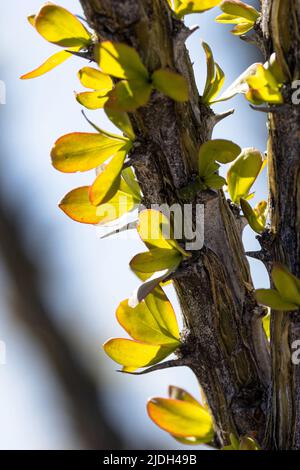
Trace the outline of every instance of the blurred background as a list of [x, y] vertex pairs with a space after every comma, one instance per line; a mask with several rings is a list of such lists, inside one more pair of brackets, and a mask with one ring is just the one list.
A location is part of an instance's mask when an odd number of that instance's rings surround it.
[[[136, 235], [127, 240], [120, 235], [99, 241], [95, 228], [73, 222], [58, 209], [57, 203], [72, 188], [91, 183], [92, 173], [70, 175], [57, 172], [51, 166], [49, 154], [52, 145], [59, 136], [72, 131], [92, 131], [80, 113], [80, 106], [74, 99], [73, 91], [81, 88], [75, 72], [86, 63], [75, 57], [43, 77], [27, 81], [19, 81], [19, 76], [33, 69], [57, 49], [42, 39], [28, 23], [26, 17], [38, 11], [43, 0], [11, 0], [1, 5], [1, 55], [0, 78], [6, 85], [6, 104], [0, 104], [1, 136], [0, 181], [0, 340], [6, 347], [6, 361], [0, 368], [1, 393], [0, 408], [0, 449], [171, 449], [182, 448], [176, 441], [155, 426], [147, 417], [145, 405], [150, 395], [166, 396], [169, 383], [183, 387], [199, 398], [197, 383], [192, 373], [185, 368], [162, 371], [141, 377], [126, 376], [115, 372], [118, 366], [104, 355], [101, 346], [109, 337], [125, 335], [113, 314], [120, 301], [128, 297], [138, 283], [128, 266], [131, 257], [144, 248]], [[217, 61], [226, 72], [226, 87], [252, 63], [262, 60], [256, 48], [229, 34], [230, 27], [215, 24], [214, 19], [219, 13], [217, 8], [202, 15], [189, 15], [185, 22], [190, 26], [199, 24], [201, 28], [186, 41], [193, 61], [200, 94], [203, 89], [206, 71], [201, 39], [209, 43]], [[215, 110], [219, 112], [235, 107], [235, 114], [215, 127], [214, 137], [233, 140], [243, 147], [255, 146], [264, 152], [266, 145], [265, 115], [252, 111], [243, 97], [238, 97], [228, 103], [216, 105]], [[250, 261], [256, 287], [267, 287], [267, 277], [262, 263]], [[88, 112], [90, 118], [108, 130], [114, 130], [101, 111]], [[256, 202], [267, 196], [265, 170], [256, 186]], [[76, 14], [83, 14], [78, 0], [61, 0], [57, 3]], [[251, 250], [258, 246], [255, 236], [247, 227], [244, 234], [246, 249]], [[177, 308], [175, 295], [169, 287], [167, 291]]]

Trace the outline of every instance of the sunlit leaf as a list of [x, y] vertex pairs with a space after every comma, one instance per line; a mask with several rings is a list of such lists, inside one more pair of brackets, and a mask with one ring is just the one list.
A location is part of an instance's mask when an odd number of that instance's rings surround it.
[[168, 249], [175, 250], [184, 256], [190, 256], [187, 252], [181, 248], [177, 241], [173, 237], [173, 229], [167, 217], [159, 210], [148, 209], [140, 212], [139, 217], [139, 223], [137, 227], [138, 232], [141, 238], [149, 249], [157, 248], [162, 249]]
[[149, 273], [149, 277], [155, 272], [160, 271], [174, 267], [178, 265], [182, 259], [182, 255], [177, 251], [172, 249], [168, 249], [154, 248], [147, 252], [141, 253], [133, 257], [130, 262], [130, 266], [133, 271], [139, 273]]
[[300, 306], [300, 280], [296, 277], [291, 274], [286, 267], [276, 262], [272, 270], [272, 279], [277, 290], [283, 299], [289, 302]]
[[96, 46], [95, 50], [96, 58], [101, 70], [105, 73], [115, 77], [130, 80], [139, 80], [145, 82], [147, 82], [149, 78], [148, 72], [135, 49], [123, 43], [116, 43], [108, 41], [104, 41]]
[[130, 140], [134, 141], [135, 139], [135, 134], [133, 129], [129, 118], [127, 113], [123, 111], [115, 111], [109, 108], [105, 108], [105, 112], [107, 116], [113, 124], [121, 130]]
[[269, 312], [265, 317], [264, 315], [262, 322], [264, 330], [268, 339], [270, 339], [270, 322], [271, 316]]
[[[240, 202], [240, 203], [243, 213], [247, 220], [250, 226], [256, 233], [260, 234], [264, 231], [265, 227], [265, 222], [264, 217], [260, 216], [260, 215], [257, 210], [252, 209], [252, 208], [248, 202], [242, 198], [241, 197]], [[265, 206], [266, 208], [266, 204], [265, 202]]]
[[96, 207], [90, 202], [89, 195], [89, 186], [77, 188], [67, 194], [62, 200], [59, 205], [61, 210], [72, 219], [78, 222], [89, 224], [103, 224], [117, 219], [126, 213], [131, 211], [136, 206], [137, 201], [129, 195], [119, 190], [116, 195], [105, 204]]
[[175, 9], [176, 14], [180, 17], [182, 17], [188, 14], [195, 13], [201, 13], [206, 11], [220, 4], [222, 0], [179, 0], [181, 1], [177, 1], [177, 6]]
[[202, 45], [204, 49], [206, 55], [207, 71], [207, 75], [206, 82], [202, 98], [203, 103], [211, 104], [216, 96], [218, 95], [225, 81], [225, 77], [224, 73], [217, 63], [215, 63], [211, 49], [207, 43], [203, 42]]
[[121, 365], [132, 371], [141, 368], [156, 364], [166, 357], [174, 350], [174, 346], [166, 345], [168, 346], [152, 345], [123, 338], [114, 338], [107, 341], [103, 346], [104, 349], [107, 355], [116, 362]]
[[78, 93], [75, 95], [77, 100], [80, 104], [88, 109], [93, 110], [99, 109], [103, 108], [108, 98], [107, 96], [103, 96], [101, 92], [97, 91], [93, 91], [95, 92], [84, 92]]
[[48, 41], [63, 47], [87, 47], [91, 42], [91, 35], [77, 18], [64, 8], [53, 4], [46, 4], [41, 9], [37, 15], [34, 24], [37, 31]]
[[227, 174], [228, 191], [233, 202], [239, 204], [241, 198], [245, 199], [261, 170], [263, 163], [263, 158], [261, 153], [257, 150], [253, 148], [247, 148], [242, 151], [240, 156], [233, 162]]
[[142, 106], [146, 105], [150, 98], [151, 93], [152, 89], [152, 85], [144, 81], [136, 80], [129, 81], [123, 80], [118, 82], [114, 89], [109, 93], [109, 99], [106, 104], [106, 109], [110, 109], [114, 111], [122, 112], [133, 111]]
[[246, 94], [246, 98], [251, 102], [255, 104], [261, 104], [265, 102], [272, 104], [279, 104], [283, 103], [283, 97], [280, 91], [280, 85], [270, 71], [265, 69], [263, 65], [259, 64], [256, 71], [255, 75], [251, 76], [246, 79], [249, 89]]
[[215, 140], [210, 140], [201, 145], [199, 152], [199, 158], [198, 162], [199, 176], [204, 177], [213, 173], [218, 169], [218, 165], [217, 167], [213, 165], [215, 161], [225, 164], [231, 162], [236, 159], [241, 152], [241, 148], [236, 144], [231, 141], [226, 140], [222, 139], [213, 139]]
[[219, 98], [214, 101], [216, 102], [220, 102], [228, 100], [232, 98], [238, 94], [245, 94], [249, 91], [249, 87], [247, 83], [247, 80], [250, 76], [255, 75], [257, 68], [259, 64], [255, 63], [250, 66], [231, 84], [222, 94]]
[[173, 307], [162, 288], [158, 287], [153, 290], [152, 294], [150, 294], [145, 298], [145, 302], [148, 308], [158, 324], [164, 329], [168, 331], [172, 336], [178, 340], [180, 338], [177, 320]]
[[285, 301], [278, 292], [274, 289], [257, 289], [255, 292], [258, 302], [263, 305], [270, 307], [274, 310], [283, 311], [293, 311], [298, 310], [299, 306], [293, 303]]
[[152, 75], [152, 82], [154, 87], [162, 93], [176, 101], [183, 102], [187, 101], [189, 96], [188, 84], [185, 78], [181, 75], [170, 70], [166, 69], [160, 69], [155, 71]]
[[[180, 344], [179, 338], [173, 337], [170, 332], [166, 329], [166, 325], [158, 322], [145, 302], [142, 302], [133, 309], [128, 304], [128, 300], [121, 302], [116, 313], [116, 317], [121, 325], [134, 340], [154, 345], [171, 345], [176, 349]], [[149, 298], [154, 294], [149, 294]]]
[[175, 386], [169, 386], [169, 390], [168, 388], [169, 393], [169, 397], [173, 399], [184, 401], [191, 403], [197, 406], [199, 405], [199, 402], [189, 393], [185, 390], [179, 387]]
[[208, 411], [199, 404], [195, 404], [184, 401], [171, 399], [157, 398], [152, 398], [148, 403], [147, 410], [150, 417], [159, 427], [175, 436], [182, 437], [194, 437], [201, 439], [202, 443], [207, 443], [211, 441], [214, 435], [212, 419]]
[[100, 133], [72, 133], [63, 136], [56, 141], [51, 152], [52, 163], [55, 168], [63, 172], [67, 172], [86, 171], [95, 168], [105, 162], [107, 159], [121, 150], [128, 151], [131, 146], [131, 142], [121, 137], [110, 137], [107, 135]]
[[126, 156], [126, 152], [122, 151], [114, 155], [103, 171], [99, 174], [90, 189], [90, 193], [89, 193], [92, 204], [97, 206], [102, 203], [106, 202], [113, 197], [120, 188], [121, 174], [124, 162]]
[[226, 179], [217, 174], [213, 174], [205, 177], [205, 185], [210, 188], [217, 189], [217, 190], [222, 188], [225, 184], [226, 185]]
[[32, 79], [43, 75], [50, 71], [73, 56], [72, 55], [71, 53], [63, 50], [56, 53], [51, 56], [41, 65], [32, 71], [21, 76], [20, 78], [24, 80], [27, 79]]
[[[144, 282], [135, 289], [128, 301], [128, 304], [133, 308], [137, 306], [139, 302], [143, 301], [152, 291], [158, 287], [160, 283], [165, 281], [174, 271], [178, 267], [177, 266], [154, 273], [150, 278], [146, 278]], [[141, 273], [136, 272], [142, 280]]]
[[223, 12], [228, 15], [231, 15], [237, 18], [250, 21], [250, 22], [254, 22], [258, 19], [259, 15], [259, 12], [253, 7], [238, 0], [226, 0], [221, 3], [220, 7]]
[[142, 195], [141, 192], [139, 185], [135, 177], [135, 175], [131, 167], [127, 167], [129, 168], [124, 169], [122, 173], [122, 174], [124, 181], [127, 185], [131, 194], [135, 196], [137, 199], [141, 200]]
[[78, 77], [82, 85], [87, 88], [103, 92], [104, 95], [113, 88], [113, 84], [112, 80], [109, 75], [105, 74], [97, 69], [90, 67], [85, 67], [78, 71]]

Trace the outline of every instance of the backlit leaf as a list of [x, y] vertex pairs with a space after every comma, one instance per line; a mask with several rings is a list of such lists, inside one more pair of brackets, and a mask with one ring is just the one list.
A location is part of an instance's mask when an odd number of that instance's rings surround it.
[[293, 303], [285, 301], [278, 292], [274, 289], [257, 289], [255, 292], [257, 300], [261, 304], [269, 307], [274, 310], [281, 311], [293, 311], [298, 310], [299, 306]]
[[259, 15], [259, 12], [253, 7], [238, 0], [226, 0], [221, 3], [220, 7], [222, 11], [226, 14], [234, 16], [234, 17], [250, 21], [250, 22], [254, 22], [258, 19]]
[[152, 345], [123, 338], [115, 338], [107, 341], [103, 346], [106, 353], [109, 357], [119, 364], [124, 366], [128, 370], [132, 371], [158, 363], [172, 352], [174, 346], [168, 346]]
[[253, 148], [247, 148], [242, 151], [241, 155], [237, 158], [231, 166], [227, 174], [228, 191], [233, 202], [239, 204], [241, 198], [245, 199], [249, 193], [250, 190], [261, 170], [263, 163], [263, 158], [261, 153], [257, 150]]
[[236, 144], [231, 141], [226, 140], [222, 139], [213, 139], [215, 140], [210, 140], [201, 145], [199, 152], [199, 172], [200, 178], [215, 172], [215, 167], [211, 164], [216, 161], [223, 164], [231, 162], [236, 159], [241, 152], [241, 148]]
[[87, 88], [103, 92], [104, 95], [113, 88], [113, 84], [112, 80], [109, 75], [105, 74], [97, 69], [90, 67], [83, 67], [78, 73], [78, 77], [82, 85]]
[[105, 168], [97, 177], [90, 189], [89, 193], [92, 204], [97, 206], [102, 203], [106, 202], [114, 196], [120, 187], [121, 174], [124, 162], [126, 156], [126, 152], [122, 151], [117, 153], [112, 158]]
[[[134, 340], [154, 345], [173, 345], [175, 350], [180, 344], [179, 339], [172, 336], [168, 330], [159, 323], [158, 323], [145, 302], [142, 302], [133, 309], [128, 304], [128, 300], [121, 302], [116, 313], [116, 317], [121, 325]], [[153, 294], [149, 294], [149, 298]]]
[[93, 110], [99, 109], [103, 108], [108, 98], [107, 96], [103, 96], [102, 92], [97, 91], [93, 91], [95, 92], [84, 92], [78, 93], [75, 95], [77, 100], [80, 104], [88, 109]]
[[280, 85], [270, 71], [264, 68], [263, 64], [259, 64], [256, 71], [255, 75], [251, 76], [246, 79], [249, 89], [246, 94], [246, 98], [251, 102], [255, 104], [261, 104], [265, 102], [272, 104], [279, 104], [283, 103], [283, 97], [280, 91]]
[[153, 316], [157, 322], [162, 328], [166, 330], [175, 338], [179, 340], [179, 332], [178, 325], [175, 313], [172, 305], [161, 287], [157, 287], [154, 291], [145, 298], [145, 303]]
[[184, 401], [191, 403], [197, 406], [199, 405], [199, 402], [190, 394], [185, 390], [179, 387], [175, 386], [169, 386], [169, 390], [168, 388], [169, 393], [169, 397], [173, 399]]
[[35, 19], [35, 23], [34, 24], [37, 31], [48, 41], [63, 47], [87, 47], [91, 42], [91, 35], [77, 18], [64, 8], [53, 4], [46, 4], [41, 9]]
[[32, 79], [43, 75], [50, 71], [73, 56], [70, 52], [64, 50], [56, 53], [51, 56], [41, 65], [32, 71], [21, 76], [20, 78], [24, 80], [27, 79]]
[[123, 111], [115, 111], [109, 108], [105, 108], [105, 112], [107, 116], [113, 124], [121, 130], [130, 140], [134, 141], [135, 139], [135, 134], [133, 129], [129, 118], [127, 113]]
[[260, 234], [264, 231], [265, 227], [265, 225], [257, 213], [252, 208], [248, 202], [242, 198], [241, 197], [240, 202], [243, 213], [247, 220], [250, 226], [256, 233]]
[[272, 270], [272, 279], [277, 290], [283, 299], [289, 302], [300, 306], [300, 280], [291, 274], [286, 267], [276, 262]]
[[116, 43], [108, 41], [104, 41], [96, 46], [95, 50], [96, 58], [101, 70], [105, 73], [115, 77], [130, 80], [139, 80], [145, 82], [147, 82], [149, 78], [148, 72], [135, 49], [123, 43]]
[[181, 1], [177, 1], [177, 7], [175, 7], [175, 11], [178, 16], [182, 17], [188, 14], [195, 13], [201, 13], [206, 11], [220, 4], [222, 0], [179, 0]]
[[52, 163], [55, 168], [63, 172], [67, 172], [86, 171], [95, 168], [105, 162], [107, 159], [121, 150], [128, 151], [131, 146], [131, 142], [121, 137], [110, 137], [102, 133], [78, 133], [71, 133], [63, 136], [56, 141], [51, 152]]
[[255, 75], [257, 68], [259, 64], [255, 63], [250, 66], [231, 84], [222, 94], [215, 102], [219, 102], [226, 101], [232, 98], [238, 94], [244, 94], [248, 92], [249, 91], [249, 87], [247, 83], [247, 80], [250, 76]]
[[62, 200], [59, 205], [60, 209], [64, 211], [68, 216], [74, 220], [82, 223], [91, 224], [96, 224], [101, 220], [97, 215], [96, 207], [92, 205], [89, 199], [89, 186], [83, 187], [77, 188], [68, 193]]
[[147, 410], [150, 417], [159, 427], [175, 436], [182, 437], [194, 437], [201, 439], [202, 443], [207, 443], [211, 441], [214, 435], [212, 419], [208, 411], [199, 404], [196, 405], [185, 401], [171, 399], [157, 398], [152, 398], [148, 403]]
[[170, 70], [166, 69], [160, 69], [155, 71], [152, 75], [152, 82], [154, 87], [162, 93], [176, 101], [183, 102], [187, 101], [189, 96], [188, 84], [185, 78], [181, 75]]
[[133, 271], [139, 273], [149, 273], [150, 276], [155, 272], [160, 271], [174, 267], [178, 265], [182, 259], [182, 255], [177, 251], [172, 249], [168, 249], [154, 248], [147, 252], [141, 253], [133, 257], [130, 263], [130, 266]]
[[118, 82], [114, 89], [109, 93], [109, 99], [106, 104], [106, 109], [110, 109], [114, 111], [122, 112], [133, 111], [142, 106], [146, 105], [150, 98], [152, 88], [151, 84], [144, 81], [136, 80], [129, 81], [123, 80]]

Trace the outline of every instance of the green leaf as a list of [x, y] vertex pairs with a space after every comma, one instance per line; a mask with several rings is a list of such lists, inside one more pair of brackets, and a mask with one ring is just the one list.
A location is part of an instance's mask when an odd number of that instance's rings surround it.
[[64, 62], [68, 59], [72, 57], [72, 54], [69, 52], [64, 50], [56, 53], [51, 56], [41, 65], [32, 71], [25, 74], [20, 77], [22, 80], [31, 79], [41, 76], [45, 74]]
[[216, 64], [214, 60], [212, 51], [208, 44], [204, 42], [202, 44], [206, 55], [207, 71], [207, 77], [205, 87], [202, 98], [202, 101], [207, 104], [212, 104], [214, 99], [219, 93], [225, 81], [225, 77], [224, 73], [217, 63]]
[[271, 317], [270, 313], [263, 317], [263, 318], [262, 322], [264, 330], [269, 341], [270, 339], [270, 323]]
[[[158, 323], [145, 302], [138, 304], [135, 308], [131, 308], [128, 304], [128, 300], [124, 300], [119, 306], [116, 313], [117, 320], [129, 335], [135, 340], [149, 344], [156, 345], [168, 345], [177, 349], [180, 344], [179, 337], [173, 337], [165, 327], [165, 325]], [[174, 323], [177, 325], [176, 317], [174, 315]], [[154, 294], [149, 294], [149, 297]]]
[[45, 39], [50, 42], [63, 47], [87, 47], [91, 42], [91, 35], [77, 18], [64, 8], [53, 4], [46, 4], [41, 9], [35, 19], [34, 25], [36, 29], [41, 35]]
[[245, 199], [249, 193], [250, 190], [261, 170], [264, 162], [262, 155], [259, 151], [253, 148], [247, 148], [242, 151], [241, 155], [237, 158], [231, 166], [227, 174], [228, 191], [233, 202], [239, 204], [241, 198]]
[[225, 178], [222, 177], [217, 174], [214, 174], [206, 176], [204, 180], [205, 184], [208, 188], [212, 188], [217, 190], [222, 188], [225, 184], [226, 186], [226, 182]]
[[121, 80], [123, 81], [118, 82], [114, 89], [109, 93], [109, 98], [106, 104], [106, 109], [119, 112], [135, 111], [139, 107], [146, 105], [150, 98], [151, 93], [152, 89], [152, 85], [144, 81], [137, 80], [129, 81]]
[[154, 289], [152, 293], [148, 295], [145, 299], [145, 303], [152, 315], [163, 330], [166, 330], [171, 336], [177, 340], [181, 339], [180, 338], [179, 329], [175, 313], [173, 307], [162, 288], [158, 286], [158, 287]]
[[286, 267], [276, 262], [272, 270], [272, 279], [277, 290], [283, 299], [288, 302], [293, 303], [300, 306], [300, 280], [296, 277], [291, 274]]
[[136, 136], [132, 127], [131, 122], [126, 112], [115, 111], [109, 108], [104, 108], [105, 112], [107, 116], [113, 124], [117, 127], [132, 141], [134, 141]]
[[246, 20], [250, 22], [256, 22], [259, 16], [259, 12], [253, 7], [238, 0], [226, 0], [221, 3], [220, 7], [223, 12], [229, 15]]
[[104, 224], [117, 219], [126, 213], [131, 211], [136, 205], [136, 200], [131, 196], [119, 190], [116, 195], [107, 203], [97, 207], [90, 202], [89, 193], [89, 186], [84, 187], [76, 188], [67, 194], [62, 200], [59, 205], [60, 209], [73, 220], [87, 224]]
[[[260, 234], [264, 231], [265, 227], [265, 224], [257, 212], [257, 211], [253, 210], [249, 203], [241, 197], [240, 202], [240, 203], [243, 213], [247, 220], [250, 226], [256, 233]], [[267, 205], [268, 204], [264, 201], [265, 205]]]
[[126, 140], [122, 137], [111, 137], [103, 133], [70, 133], [59, 138], [55, 143], [51, 153], [52, 163], [55, 168], [63, 172], [67, 172], [86, 171], [95, 168], [105, 162], [107, 159], [121, 150], [128, 151], [132, 145], [130, 141]]
[[260, 304], [267, 306], [274, 310], [281, 311], [293, 311], [298, 310], [299, 306], [293, 303], [285, 301], [278, 292], [274, 289], [257, 289], [255, 292], [257, 300]]
[[250, 76], [255, 75], [257, 68], [259, 64], [255, 63], [250, 66], [231, 84], [222, 94], [218, 99], [213, 102], [219, 102], [226, 101], [232, 98], [238, 94], [245, 94], [249, 91], [249, 87], [247, 83], [247, 80]]
[[106, 202], [112, 198], [120, 188], [121, 174], [125, 158], [126, 158], [126, 152], [121, 151], [114, 155], [103, 171], [99, 173], [99, 174], [93, 184], [90, 188], [89, 194], [91, 203], [96, 206]]
[[103, 95], [110, 91], [113, 87], [113, 82], [109, 75], [105, 74], [97, 69], [90, 67], [85, 67], [78, 71], [78, 77], [82, 85], [87, 88], [94, 90], [101, 91]]
[[162, 93], [176, 101], [183, 102], [188, 101], [189, 95], [188, 84], [185, 78], [181, 75], [170, 70], [166, 69], [160, 69], [155, 71], [152, 75], [152, 82], [154, 87]]
[[135, 175], [131, 167], [127, 167], [129, 168], [124, 169], [122, 173], [122, 176], [129, 189], [129, 192], [135, 197], [139, 200], [141, 200], [142, 196], [141, 192], [140, 187], [135, 177]]
[[246, 98], [251, 102], [255, 104], [261, 104], [265, 102], [272, 104], [279, 104], [283, 103], [283, 97], [280, 91], [281, 84], [278, 83], [275, 78], [270, 71], [271, 70], [266, 70], [262, 64], [258, 64], [255, 75], [251, 76], [246, 79], [249, 89], [246, 94]]
[[130, 262], [130, 266], [133, 271], [139, 273], [149, 273], [149, 277], [155, 272], [161, 271], [167, 269], [177, 266], [181, 262], [182, 256], [178, 251], [171, 249], [152, 248], [150, 251], [138, 254], [139, 255], [134, 256]]
[[175, 386], [169, 386], [169, 390], [168, 388], [169, 393], [169, 397], [172, 399], [188, 402], [198, 406], [199, 402], [189, 393], [185, 390], [179, 387]]
[[131, 371], [153, 365], [159, 362], [172, 353], [174, 345], [170, 346], [151, 345], [123, 338], [114, 338], [107, 341], [103, 346], [105, 351], [108, 356], [120, 365], [124, 366], [124, 370]]
[[108, 99], [108, 97], [104, 95], [100, 92], [99, 91], [95, 91], [93, 92], [84, 92], [78, 93], [75, 95], [77, 100], [80, 104], [88, 109], [93, 110], [100, 109], [104, 107]]
[[105, 41], [95, 46], [95, 52], [96, 58], [101, 70], [105, 73], [118, 78], [130, 80], [138, 80], [147, 83], [149, 79], [149, 75], [138, 54], [134, 48], [122, 43], [114, 43], [109, 41]]
[[198, 403], [197, 405], [186, 401], [160, 398], [157, 397], [150, 400], [147, 405], [147, 410], [150, 418], [162, 429], [179, 438], [186, 438], [191, 437], [196, 438], [203, 443], [207, 443], [211, 441], [214, 435], [212, 419], [207, 410]]
[[197, 13], [202, 13], [220, 4], [222, 0], [179, 0], [181, 1], [177, 1], [177, 5], [175, 8], [175, 13], [180, 17], [182, 17], [188, 14]]
[[216, 167], [212, 164], [216, 161], [223, 164], [231, 162], [236, 159], [241, 152], [241, 148], [236, 144], [231, 141], [226, 140], [222, 139], [216, 139], [214, 140], [210, 140], [201, 145], [199, 152], [199, 176], [202, 177], [209, 175], [218, 169], [218, 166]]

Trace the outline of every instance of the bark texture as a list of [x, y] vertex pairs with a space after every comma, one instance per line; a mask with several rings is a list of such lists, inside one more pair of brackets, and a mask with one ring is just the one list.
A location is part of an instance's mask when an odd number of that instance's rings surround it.
[[[273, 240], [271, 251], [273, 260], [285, 264], [293, 274], [300, 278], [300, 106], [292, 103], [293, 88], [288, 84], [284, 91], [286, 104], [280, 111], [272, 113], [269, 117], [269, 143], [268, 150], [270, 203], [272, 224], [271, 229]], [[293, 342], [300, 339], [300, 318], [299, 311], [290, 313], [282, 312], [272, 312], [272, 336], [271, 340], [272, 350], [272, 378], [270, 420], [267, 433], [267, 446], [277, 449], [300, 449], [300, 372], [299, 365], [292, 364]], [[289, 76], [289, 82], [300, 79], [300, 0], [294, 0], [264, 0], [262, 4], [264, 13], [262, 26], [265, 43], [270, 51], [275, 51], [281, 63], [282, 67]]]
[[[190, 262], [186, 262], [175, 275], [174, 283], [182, 309], [185, 326], [183, 354], [188, 360], [204, 391], [215, 420], [218, 444], [226, 443], [230, 432], [242, 436], [256, 432], [256, 437], [262, 445], [267, 425], [267, 416], [272, 410], [266, 441], [269, 447], [278, 426], [297, 426], [300, 418], [300, 405], [293, 394], [300, 378], [291, 366], [281, 370], [290, 391], [282, 403], [279, 398], [282, 394], [281, 383], [273, 373], [273, 388], [271, 388], [269, 349], [261, 322], [263, 311], [256, 303], [248, 264], [241, 240], [241, 221], [220, 190], [199, 192], [193, 200], [183, 199], [179, 190], [192, 182], [197, 172], [197, 154], [200, 144], [211, 138], [213, 129], [218, 120], [211, 110], [203, 104], [196, 88], [192, 67], [184, 42], [189, 32], [182, 22], [175, 18], [165, 0], [81, 0], [87, 19], [101, 40], [105, 39], [124, 42], [136, 48], [150, 73], [159, 67], [168, 67], [183, 74], [189, 82], [190, 101], [181, 105], [154, 91], [150, 103], [130, 115], [139, 144], [131, 155], [144, 198], [144, 204], [203, 203], [205, 207], [205, 241], [202, 249], [194, 253]], [[299, 162], [299, 111], [289, 106], [285, 111], [270, 118], [271, 198], [273, 217], [272, 228], [274, 257], [287, 263], [294, 273], [299, 275]], [[281, 335], [284, 330], [285, 351], [290, 352], [290, 342], [299, 327], [296, 315], [280, 316], [273, 325], [274, 344], [272, 354], [273, 372], [290, 360], [281, 351]], [[263, 15], [261, 22], [265, 50], [271, 52], [273, 47], [270, 25], [270, 0], [262, 3]], [[299, 48], [295, 46], [293, 64], [296, 69], [299, 62]], [[299, 16], [299, 1], [295, 0], [293, 12]], [[297, 432], [293, 438], [295, 447], [300, 443]], [[290, 126], [291, 110], [294, 127]], [[287, 406], [289, 418], [284, 414]]]

